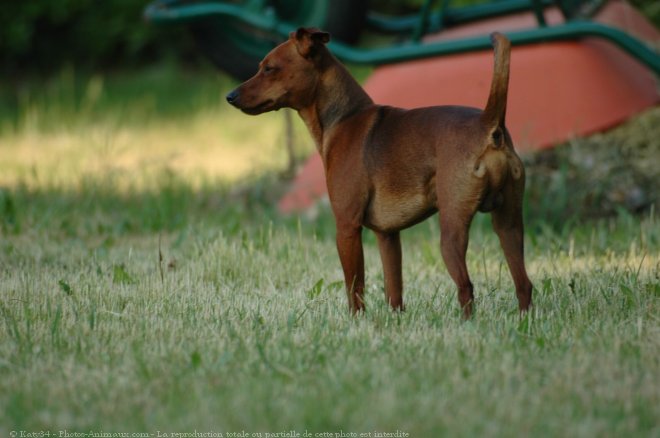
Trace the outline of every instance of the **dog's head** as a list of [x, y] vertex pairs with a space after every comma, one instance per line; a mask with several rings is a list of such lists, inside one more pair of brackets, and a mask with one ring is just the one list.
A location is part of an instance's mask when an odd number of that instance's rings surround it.
[[296, 31], [291, 33], [288, 40], [275, 48], [260, 62], [258, 71], [255, 76], [245, 82], [226, 96], [228, 102], [248, 114], [255, 115], [285, 107], [300, 109], [307, 107], [312, 103], [315, 97], [315, 92], [323, 70], [324, 59], [328, 54], [325, 44], [330, 40], [330, 34], [311, 28], [300, 28]]

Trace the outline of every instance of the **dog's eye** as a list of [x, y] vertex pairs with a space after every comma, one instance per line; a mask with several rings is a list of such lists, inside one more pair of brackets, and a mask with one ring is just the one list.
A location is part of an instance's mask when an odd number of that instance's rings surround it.
[[270, 65], [264, 65], [263, 68], [263, 72], [266, 73], [270, 73], [276, 70], [276, 68]]

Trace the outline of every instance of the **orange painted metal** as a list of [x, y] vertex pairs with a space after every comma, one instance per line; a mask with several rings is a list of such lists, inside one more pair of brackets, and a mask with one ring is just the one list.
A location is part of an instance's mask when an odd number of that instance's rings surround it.
[[[586, 135], [611, 128], [643, 110], [660, 102], [657, 80], [654, 75], [626, 53], [607, 42], [589, 38], [578, 41], [555, 42], [514, 47], [512, 51], [510, 85], [507, 112], [507, 124], [518, 150], [524, 152], [550, 147], [574, 137]], [[409, 108], [434, 105], [464, 105], [483, 108], [488, 97], [493, 65], [493, 56], [491, 50], [402, 63], [377, 68], [365, 84], [365, 89], [377, 103]], [[295, 179], [291, 188], [277, 206], [284, 213], [306, 209], [326, 193], [324, 171], [319, 155], [315, 153], [305, 164]], [[624, 29], [635, 36], [656, 45], [660, 44], [660, 32], [647, 22], [643, 16], [623, 1], [611, 1], [598, 13], [596, 20]], [[429, 39], [450, 39], [499, 31], [510, 31], [533, 27], [537, 24], [531, 12], [497, 18], [445, 31]], [[548, 9], [544, 13], [549, 24], [561, 22], [561, 14], [555, 9]]]

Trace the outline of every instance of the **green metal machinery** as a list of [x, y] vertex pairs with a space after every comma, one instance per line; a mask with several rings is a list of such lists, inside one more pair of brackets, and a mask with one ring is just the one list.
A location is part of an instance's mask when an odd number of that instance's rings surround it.
[[[257, 62], [272, 48], [287, 37], [288, 33], [300, 26], [315, 26], [329, 31], [334, 35], [330, 47], [334, 54], [344, 62], [356, 64], [379, 65], [437, 56], [488, 49], [492, 45], [487, 35], [443, 41], [425, 42], [421, 37], [428, 33], [435, 33], [452, 26], [523, 11], [533, 11], [537, 21], [537, 27], [506, 33], [513, 45], [532, 44], [547, 41], [572, 40], [588, 37], [603, 39], [611, 42], [644, 64], [656, 74], [660, 74], [660, 56], [654, 48], [621, 30], [589, 19], [601, 7], [602, 1], [584, 0], [496, 0], [468, 6], [452, 6], [451, 0], [425, 0], [418, 14], [395, 17], [387, 16], [368, 11], [367, 0], [270, 0], [222, 1], [156, 0], [145, 8], [145, 16], [148, 21], [156, 23], [184, 23], [189, 26], [199, 46], [214, 64], [240, 79], [248, 78], [256, 69]], [[382, 47], [362, 48], [354, 46], [360, 31], [366, 26], [375, 31], [398, 34], [400, 42]], [[549, 25], [544, 18], [543, 9], [555, 4], [560, 10], [565, 20], [562, 24]]]

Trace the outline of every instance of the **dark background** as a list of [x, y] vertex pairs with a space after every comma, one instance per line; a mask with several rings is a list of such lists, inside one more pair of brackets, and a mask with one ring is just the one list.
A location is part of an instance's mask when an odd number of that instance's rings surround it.
[[[150, 25], [143, 20], [142, 11], [149, 1], [123, 0], [68, 0], [48, 1], [28, 0], [24, 1], [5, 1], [0, 10], [0, 75], [14, 77], [26, 75], [50, 75], [66, 66], [79, 70], [100, 71], [135, 68], [160, 62], [175, 62], [194, 67], [203, 61], [183, 26]], [[379, 11], [396, 14], [416, 10], [421, 0], [386, 0], [371, 3], [370, 7]], [[632, 0], [633, 4], [656, 24], [660, 26], [660, 2], [656, 0]], [[465, 0], [452, 0], [452, 6]]]

